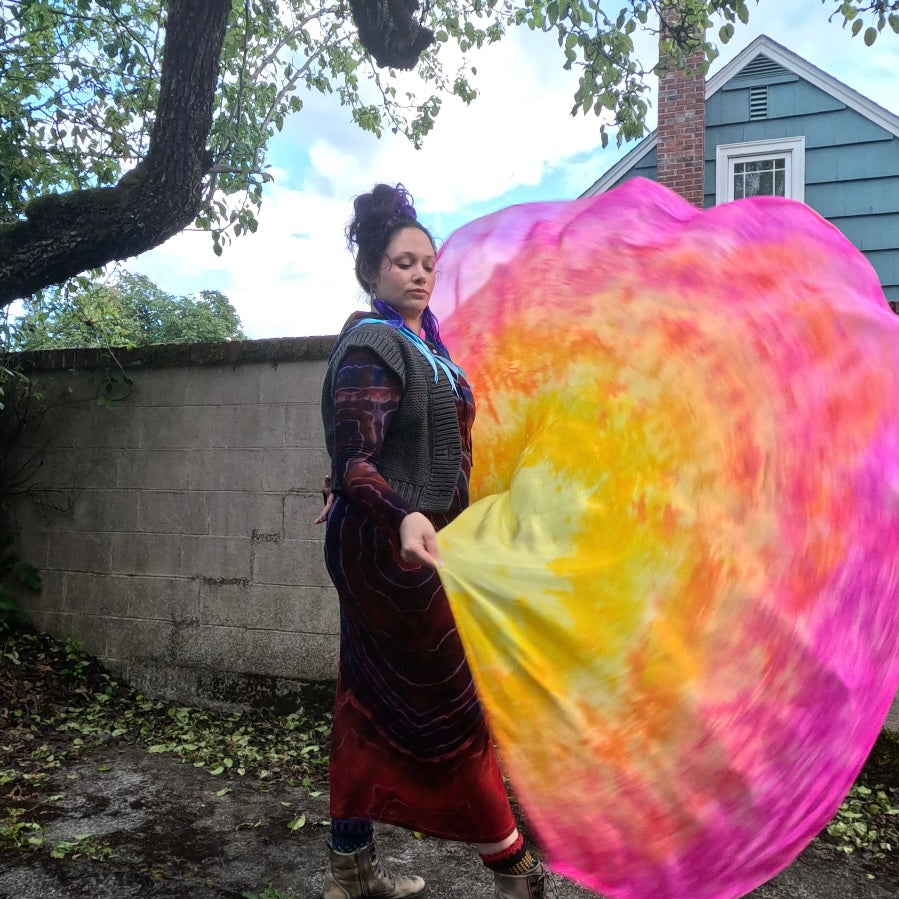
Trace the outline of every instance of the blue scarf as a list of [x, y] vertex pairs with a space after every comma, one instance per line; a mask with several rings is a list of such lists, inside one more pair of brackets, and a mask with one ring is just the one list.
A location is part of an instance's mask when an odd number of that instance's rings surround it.
[[449, 380], [455, 395], [459, 396], [458, 380], [460, 376], [465, 377], [463, 370], [449, 359], [433, 351], [421, 337], [413, 332], [405, 325], [390, 319], [367, 317], [356, 322], [351, 330], [365, 324], [382, 324], [395, 329], [417, 349], [428, 361], [434, 373], [435, 384], [439, 378], [439, 370], [443, 370]]

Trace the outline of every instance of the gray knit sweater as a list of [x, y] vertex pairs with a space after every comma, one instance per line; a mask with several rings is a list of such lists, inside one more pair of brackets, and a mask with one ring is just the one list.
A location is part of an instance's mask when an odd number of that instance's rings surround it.
[[387, 434], [377, 464], [378, 470], [388, 484], [417, 511], [447, 511], [451, 504], [461, 467], [461, 440], [453, 390], [445, 373], [438, 367], [439, 377], [436, 383], [431, 365], [411, 342], [389, 325], [370, 323], [353, 327], [352, 317], [338, 338], [327, 369], [322, 390], [321, 410], [327, 450], [332, 460], [331, 482], [333, 492], [340, 493], [343, 487], [334, 462], [334, 378], [346, 353], [353, 348], [367, 348], [375, 352], [389, 369], [398, 376], [403, 386], [403, 395]]

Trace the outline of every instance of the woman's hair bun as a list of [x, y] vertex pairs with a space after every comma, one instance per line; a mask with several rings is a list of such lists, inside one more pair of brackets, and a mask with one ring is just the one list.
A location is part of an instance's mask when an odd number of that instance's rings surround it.
[[347, 230], [347, 237], [350, 248], [355, 244], [362, 251], [373, 243], [378, 243], [381, 236], [392, 231], [398, 223], [417, 220], [412, 195], [399, 183], [395, 187], [382, 183], [376, 185], [371, 192], [357, 197], [354, 201], [354, 216]]

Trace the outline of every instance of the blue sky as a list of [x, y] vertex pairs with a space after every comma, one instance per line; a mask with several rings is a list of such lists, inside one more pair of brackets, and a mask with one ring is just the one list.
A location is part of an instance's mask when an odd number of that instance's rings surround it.
[[[156, 249], [126, 263], [130, 269], [150, 275], [163, 289], [180, 294], [215, 288], [230, 296], [251, 338], [335, 333], [350, 312], [365, 306], [342, 235], [355, 197], [379, 181], [404, 183], [414, 195], [419, 216], [441, 240], [465, 222], [514, 203], [575, 198], [634, 144], [601, 150], [597, 117], [569, 116], [577, 76], [563, 71], [555, 36], [518, 30], [476, 56], [478, 97], [469, 108], [449, 97], [422, 149], [417, 151], [403, 138], [388, 133], [380, 140], [360, 131], [334, 98], [307, 96], [303, 110], [291, 118], [270, 146], [275, 182], [268, 185], [256, 234], [237, 239], [221, 258], [214, 256], [209, 235], [185, 232]], [[764, 0], [750, 7], [750, 25], [740, 27], [713, 66], [713, 73], [762, 32], [886, 108], [899, 112], [895, 86], [899, 65], [899, 36], [886, 30], [871, 49], [826, 17], [834, 6], [810, 0]], [[637, 45], [647, 67], [654, 61], [655, 40], [646, 36]], [[654, 108], [646, 124], [654, 128]]]

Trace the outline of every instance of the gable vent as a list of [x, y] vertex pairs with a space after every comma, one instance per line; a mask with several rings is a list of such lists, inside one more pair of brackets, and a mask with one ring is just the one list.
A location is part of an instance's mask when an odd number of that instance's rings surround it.
[[768, 115], [768, 88], [766, 84], [762, 86], [753, 86], [749, 88], [749, 116], [750, 120], [766, 119]]
[[774, 78], [792, 74], [786, 68], [762, 54], [760, 54], [740, 70], [738, 74], [733, 78], [732, 82]]

